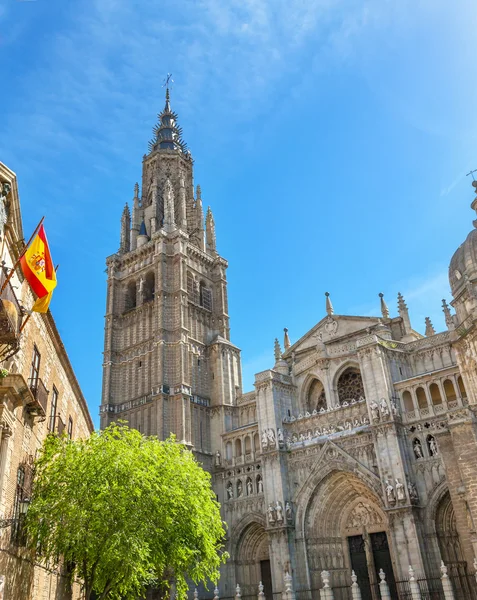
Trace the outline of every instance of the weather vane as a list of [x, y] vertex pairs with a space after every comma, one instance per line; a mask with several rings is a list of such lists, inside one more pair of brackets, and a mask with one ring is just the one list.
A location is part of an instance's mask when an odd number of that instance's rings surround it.
[[476, 173], [477, 171], [477, 169], [473, 170], [472, 170], [468, 173], [465, 175], [467, 176], [471, 175], [472, 176], [472, 180], [475, 181], [474, 173]]
[[165, 79], [164, 80], [162, 87], [166, 87], [168, 89], [174, 82], [174, 80], [172, 78], [172, 73], [167, 73], [167, 75]]

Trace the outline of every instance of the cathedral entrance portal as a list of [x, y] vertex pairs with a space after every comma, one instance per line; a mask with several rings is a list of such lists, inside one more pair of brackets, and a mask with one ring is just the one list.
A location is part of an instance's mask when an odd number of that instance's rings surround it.
[[256, 597], [258, 590], [258, 584], [262, 581], [266, 598], [272, 598], [272, 583], [268, 536], [263, 526], [259, 523], [253, 522], [244, 529], [237, 545], [236, 562], [236, 582], [240, 584], [242, 591], [242, 596], [251, 596]]
[[385, 571], [391, 590], [395, 590], [392, 561], [386, 530], [388, 526], [387, 518], [381, 507], [381, 501], [375, 492], [359, 477], [346, 471], [333, 471], [321, 480], [310, 500], [306, 515], [304, 534], [312, 589], [319, 589], [321, 585], [321, 570], [330, 571], [332, 586], [343, 587], [349, 586], [351, 569], [355, 570], [364, 600], [378, 600], [380, 596], [377, 587], [379, 580], [378, 573], [381, 568]]

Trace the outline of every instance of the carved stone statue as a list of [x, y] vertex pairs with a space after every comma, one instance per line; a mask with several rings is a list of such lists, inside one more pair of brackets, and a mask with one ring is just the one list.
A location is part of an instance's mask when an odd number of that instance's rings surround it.
[[268, 439], [266, 430], [263, 430], [261, 437], [261, 440], [262, 448], [265, 449], [268, 447]]
[[215, 460], [214, 462], [215, 466], [220, 466], [221, 464], [221, 455], [219, 450], [217, 450], [215, 454]]
[[285, 513], [287, 522], [292, 522], [293, 518], [292, 507], [290, 503], [291, 502], [286, 501], [285, 506]]
[[388, 405], [385, 398], [382, 398], [380, 402], [380, 404], [381, 414], [383, 418], [388, 418], [390, 415], [390, 413]]
[[388, 501], [390, 504], [394, 504], [396, 501], [395, 491], [394, 488], [389, 481], [390, 480], [385, 480], [385, 488], [386, 494]]
[[408, 480], [407, 482], [408, 486], [409, 496], [411, 500], [411, 502], [417, 502], [419, 498], [418, 495], [417, 489], [415, 485], [412, 481]]
[[406, 500], [405, 491], [403, 483], [398, 479], [395, 480], [395, 482], [397, 499], [400, 503]]
[[229, 482], [226, 489], [227, 489], [227, 495], [229, 500], [232, 499], [233, 499], [233, 486], [231, 482]]
[[267, 431], [267, 436], [269, 444], [273, 447], [276, 445], [275, 434], [274, 430], [270, 428]]
[[396, 401], [393, 397], [391, 400], [391, 410], [393, 415], [396, 416], [399, 414], [399, 413]]
[[274, 525], [276, 521], [276, 511], [273, 505], [274, 504], [269, 504], [269, 506], [267, 510], [268, 523], [271, 525]]
[[253, 492], [253, 486], [251, 480], [249, 479], [246, 484], [246, 489], [247, 495], [251, 495]]
[[421, 443], [419, 439], [415, 439], [413, 444], [413, 448], [416, 459], [418, 459], [423, 458], [423, 454], [422, 447]]
[[243, 493], [243, 485], [241, 480], [238, 480], [237, 485], [237, 497], [241, 497]]
[[279, 447], [283, 447], [285, 442], [284, 434], [282, 429], [278, 427], [277, 432], [277, 436]]
[[376, 402], [374, 400], [370, 405], [371, 414], [372, 420], [376, 422], [379, 421], [380, 418], [379, 413], [379, 408]]
[[281, 502], [277, 501], [276, 504], [276, 519], [277, 523], [283, 523], [284, 517], [283, 512], [283, 508]]
[[257, 487], [258, 493], [263, 493], [263, 482], [260, 476], [257, 481]]
[[436, 441], [434, 437], [429, 435], [428, 440], [429, 450], [432, 457], [438, 456], [438, 446]]

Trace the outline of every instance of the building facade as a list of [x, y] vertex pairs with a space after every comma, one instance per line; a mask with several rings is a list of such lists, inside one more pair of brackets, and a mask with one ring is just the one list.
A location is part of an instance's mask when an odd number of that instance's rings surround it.
[[167, 92], [166, 103], [143, 163], [141, 194], [136, 183], [132, 208], [123, 208], [119, 251], [107, 259], [108, 281], [101, 427], [121, 417], [143, 433], [166, 438], [171, 432], [195, 452], [211, 476], [228, 527], [227, 549], [231, 557], [223, 569], [219, 586], [221, 597], [233, 597], [236, 583], [240, 583], [243, 595], [255, 596], [261, 580], [267, 597], [284, 591], [284, 573], [290, 572], [296, 593], [321, 588], [320, 571], [330, 571], [332, 587], [349, 586], [351, 569], [357, 573], [364, 599], [373, 597], [378, 570], [384, 569], [394, 595], [398, 581], [407, 578], [409, 565], [422, 577], [433, 577], [442, 560], [448, 565], [462, 598], [466, 598], [466, 576], [473, 573], [477, 547], [477, 433], [475, 415], [477, 404], [477, 229], [473, 230], [451, 260], [450, 277], [453, 310], [443, 301], [447, 330], [437, 333], [427, 319], [425, 337], [413, 330], [404, 297], [398, 296], [398, 316], [392, 316], [381, 294], [377, 317], [336, 315], [327, 293], [321, 321], [292, 345], [285, 329], [283, 348], [276, 340], [274, 367], [256, 375], [254, 391], [242, 391], [240, 351], [230, 340], [225, 261], [217, 252], [214, 220], [210, 208], [204, 216], [200, 187], [193, 187], [193, 160], [183, 141]]
[[32, 306], [34, 299], [28, 284], [18, 268], [7, 284], [6, 279], [24, 246], [22, 224], [16, 175], [0, 162], [0, 246], [1, 250], [0, 291], [0, 367], [5, 370], [0, 373], [0, 575], [4, 576], [5, 598], [19, 600], [40, 600], [54, 598], [58, 600], [72, 600], [80, 597], [80, 586], [69, 582], [69, 578], [63, 570], [37, 564], [34, 557], [24, 547], [22, 520], [31, 492], [33, 462], [44, 439], [49, 433], [60, 434], [64, 432], [72, 438], [85, 438], [93, 431], [93, 424], [84, 398], [75, 376], [51, 313], [33, 313], [28, 320], [26, 312]]

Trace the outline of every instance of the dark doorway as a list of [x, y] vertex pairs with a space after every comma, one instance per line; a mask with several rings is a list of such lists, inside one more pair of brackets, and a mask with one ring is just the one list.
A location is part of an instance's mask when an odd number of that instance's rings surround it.
[[348, 537], [348, 542], [351, 561], [351, 567], [358, 579], [357, 579], [361, 592], [362, 600], [372, 600], [372, 597], [368, 572], [368, 568], [365, 549], [365, 543], [362, 535]]
[[265, 598], [270, 600], [273, 598], [272, 585], [271, 569], [270, 560], [261, 560], [260, 563], [261, 580], [264, 587]]
[[371, 545], [373, 556], [376, 573], [376, 576], [378, 583], [380, 580], [378, 575], [381, 568], [384, 571], [391, 595], [391, 597], [397, 597], [397, 594], [392, 564], [387, 537], [386, 532], [379, 532], [370, 534]]

